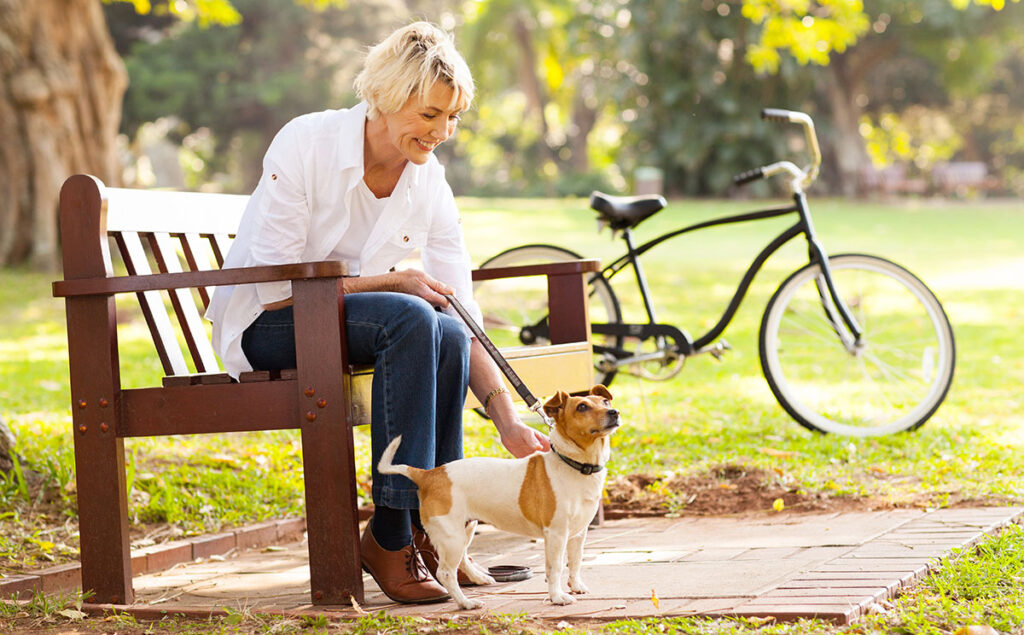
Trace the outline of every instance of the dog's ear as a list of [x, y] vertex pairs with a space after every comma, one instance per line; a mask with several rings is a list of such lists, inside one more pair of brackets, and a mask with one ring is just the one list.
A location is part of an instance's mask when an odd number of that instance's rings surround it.
[[593, 386], [589, 394], [598, 396], [603, 397], [611, 401], [613, 398], [609, 390], [603, 384], [598, 384]]
[[544, 404], [544, 412], [550, 417], [554, 417], [559, 409], [563, 408], [569, 397], [569, 395], [563, 391], [559, 391]]

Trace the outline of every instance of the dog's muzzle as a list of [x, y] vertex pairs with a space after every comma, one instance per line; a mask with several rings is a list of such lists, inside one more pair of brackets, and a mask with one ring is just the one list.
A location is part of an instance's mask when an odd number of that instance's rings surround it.
[[604, 430], [611, 430], [621, 426], [619, 412], [616, 410], [609, 410], [605, 416], [605, 421]]

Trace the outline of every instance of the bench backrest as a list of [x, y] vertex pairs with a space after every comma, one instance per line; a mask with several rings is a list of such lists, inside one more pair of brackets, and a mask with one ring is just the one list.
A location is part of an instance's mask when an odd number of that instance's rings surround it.
[[[249, 198], [241, 195], [137, 190], [106, 187], [106, 233], [115, 244], [128, 275], [210, 270], [221, 267]], [[222, 369], [212, 347], [201, 312], [208, 306], [213, 289], [199, 288], [194, 292], [187, 288], [169, 292], [170, 306], [169, 310], [160, 291], [147, 291], [138, 294], [140, 305], [166, 375], [185, 375], [191, 372], [187, 358], [198, 373], [218, 373]], [[108, 255], [108, 273], [114, 269]]]

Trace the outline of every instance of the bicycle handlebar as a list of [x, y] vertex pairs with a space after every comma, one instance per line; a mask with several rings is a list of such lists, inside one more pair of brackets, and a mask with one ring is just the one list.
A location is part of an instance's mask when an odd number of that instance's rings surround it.
[[734, 185], [741, 186], [764, 177], [764, 167], [760, 167], [739, 174], [733, 177]]
[[811, 163], [805, 167], [801, 169], [789, 162], [782, 162], [760, 167], [735, 176], [734, 183], [739, 186], [759, 179], [768, 177], [783, 171], [792, 175], [791, 185], [794, 192], [798, 192], [813, 182], [818, 175], [822, 158], [813, 122], [810, 116], [803, 112], [772, 108], [766, 108], [761, 111], [762, 120], [785, 123], [797, 123], [803, 126], [808, 145], [808, 149], [811, 155]]

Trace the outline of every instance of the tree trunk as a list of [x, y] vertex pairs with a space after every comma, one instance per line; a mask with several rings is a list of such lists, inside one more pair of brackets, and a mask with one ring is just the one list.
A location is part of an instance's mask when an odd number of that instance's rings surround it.
[[13, 434], [4, 422], [0, 419], [0, 472], [9, 473], [13, 465], [11, 457], [15, 440]]
[[57, 202], [61, 184], [71, 173], [88, 172], [111, 184], [120, 183], [116, 143], [127, 76], [108, 31], [99, 0], [0, 0], [0, 266], [27, 263], [36, 268], [54, 270], [58, 261]]
[[838, 55], [829, 65], [827, 71], [827, 80], [824, 84], [824, 90], [830, 107], [835, 137], [829, 141], [834, 149], [834, 164], [837, 171], [837, 182], [833, 184], [832, 190], [846, 197], [858, 196], [861, 192], [861, 174], [869, 160], [859, 128], [863, 108], [856, 103], [856, 95], [861, 85], [850, 70], [847, 58]]

